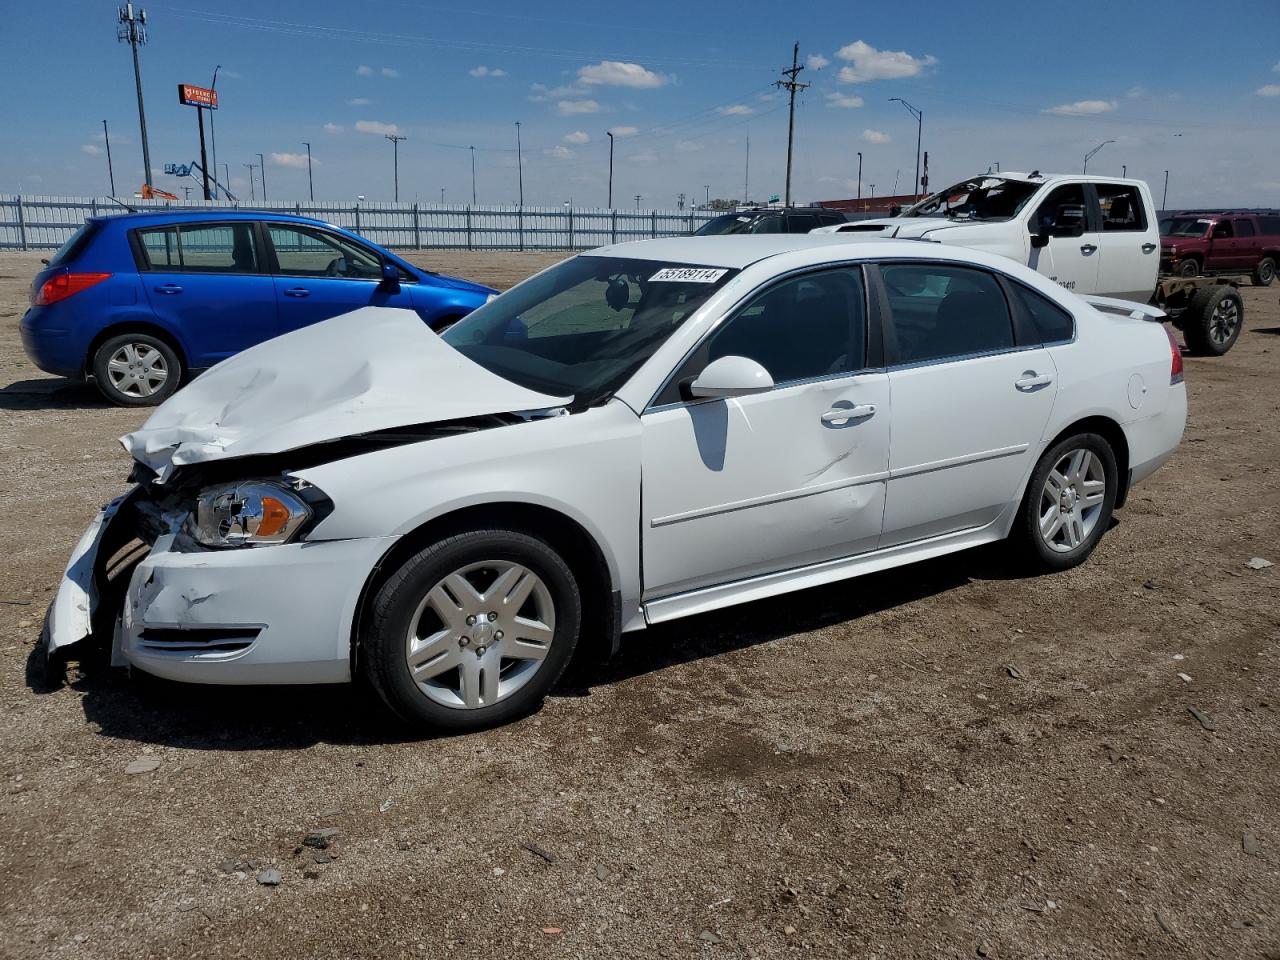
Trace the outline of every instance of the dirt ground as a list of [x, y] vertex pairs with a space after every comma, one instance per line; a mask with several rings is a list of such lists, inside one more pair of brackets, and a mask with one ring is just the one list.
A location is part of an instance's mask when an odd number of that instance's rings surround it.
[[[114, 438], [140, 425], [145, 413], [105, 407], [91, 389], [46, 378], [24, 358], [16, 333], [36, 255], [0, 255], [0, 761], [0, 955], [7, 957], [527, 957], [1280, 958], [1280, 468], [1280, 291], [1246, 287], [1247, 329], [1225, 359], [1187, 358], [1190, 426], [1174, 461], [1136, 492], [1089, 564], [1065, 574], [1027, 579], [984, 550], [701, 617], [626, 638], [621, 656], [580, 685], [565, 684], [534, 717], [478, 736], [405, 740], [355, 688], [195, 689], [89, 671], [50, 691], [30, 671], [40, 625], [69, 553], [97, 507], [123, 490], [129, 462]], [[419, 258], [432, 267], [505, 287], [557, 255], [430, 255]], [[337, 828], [329, 849], [299, 848], [308, 830]], [[275, 887], [256, 882], [259, 869], [281, 872]], [[157, 762], [149, 773], [126, 772], [139, 758]], [[1256, 555], [1277, 562], [1270, 570], [1245, 566]]]

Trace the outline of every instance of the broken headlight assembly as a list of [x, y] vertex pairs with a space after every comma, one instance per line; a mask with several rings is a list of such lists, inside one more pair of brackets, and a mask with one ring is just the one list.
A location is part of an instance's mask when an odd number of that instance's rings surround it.
[[297, 490], [278, 482], [263, 480], [249, 480], [208, 487], [199, 492], [192, 517], [191, 532], [196, 541], [207, 547], [247, 547], [287, 543], [313, 518], [313, 509]]

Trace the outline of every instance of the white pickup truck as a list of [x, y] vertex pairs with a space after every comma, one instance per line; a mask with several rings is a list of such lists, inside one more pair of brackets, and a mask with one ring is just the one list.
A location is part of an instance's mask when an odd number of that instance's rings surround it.
[[1160, 239], [1156, 212], [1148, 185], [1141, 180], [1081, 175], [1043, 175], [1036, 171], [1028, 174], [1010, 172], [975, 176], [932, 195], [890, 218], [860, 220], [819, 228], [810, 232], [848, 234], [853, 237], [904, 238], [965, 246], [1003, 255], [1030, 266], [1075, 293], [1156, 304], [1168, 312], [1173, 323], [1183, 329], [1190, 349], [1200, 353], [1224, 354], [1238, 336], [1244, 306], [1233, 285], [1214, 282], [1159, 279]]

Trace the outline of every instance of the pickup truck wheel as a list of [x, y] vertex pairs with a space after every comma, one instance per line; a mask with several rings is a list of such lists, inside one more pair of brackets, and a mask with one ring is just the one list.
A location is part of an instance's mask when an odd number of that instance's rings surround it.
[[1261, 286], [1268, 286], [1274, 281], [1276, 270], [1276, 265], [1275, 260], [1271, 257], [1265, 257], [1260, 260], [1256, 266], [1252, 276], [1252, 281], [1254, 285]]
[[482, 528], [457, 534], [429, 546], [407, 559], [374, 595], [360, 639], [365, 675], [393, 712], [413, 726], [456, 732], [477, 730], [514, 719], [535, 709], [564, 671], [576, 647], [582, 618], [581, 599], [576, 580], [562, 558], [544, 542], [512, 529]]
[[1238, 292], [1232, 287], [1224, 285], [1213, 285], [1200, 290], [1194, 295], [1188, 308], [1182, 317], [1183, 330], [1187, 346], [1195, 354], [1210, 356], [1220, 356], [1229, 351], [1238, 338], [1243, 322], [1243, 302]]
[[1198, 261], [1193, 258], [1189, 258], [1180, 262], [1177, 267], [1177, 275], [1186, 278], [1192, 278], [1198, 276], [1200, 272], [1200, 266]]

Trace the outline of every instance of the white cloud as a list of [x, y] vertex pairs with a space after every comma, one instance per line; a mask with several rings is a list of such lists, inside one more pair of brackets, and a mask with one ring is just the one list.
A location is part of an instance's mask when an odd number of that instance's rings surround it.
[[1280, 61], [1278, 61], [1274, 67], [1273, 65], [1272, 71], [1275, 72], [1280, 73]]
[[917, 76], [927, 67], [935, 65], [938, 61], [931, 54], [917, 57], [902, 51], [878, 50], [859, 39], [839, 49], [835, 56], [850, 63], [839, 71], [838, 79], [845, 83], [857, 83], [887, 79], [900, 79]]
[[101, 155], [104, 151], [99, 147], [94, 144], [85, 144], [80, 147], [81, 152], [88, 155], [93, 156]]
[[1101, 114], [1116, 110], [1118, 106], [1117, 101], [1091, 100], [1083, 100], [1070, 103], [1057, 105], [1043, 110], [1040, 112], [1063, 116], [1080, 116]]
[[572, 158], [575, 152], [563, 145], [557, 145], [543, 151], [545, 155], [557, 159], [563, 160]]
[[1255, 92], [1256, 95], [1264, 97], [1273, 97], [1280, 96], [1280, 84], [1269, 84], [1258, 88]]
[[636, 63], [607, 60], [584, 66], [578, 70], [578, 80], [584, 84], [619, 86], [635, 88], [654, 88], [666, 85], [670, 80], [669, 76], [653, 72]]
[[647, 149], [642, 152], [630, 155], [628, 158], [631, 162], [640, 164], [651, 165], [657, 162], [658, 158], [652, 151]]
[[479, 78], [490, 77], [496, 77], [498, 78], [507, 76], [507, 72], [500, 68], [492, 68], [485, 65], [480, 65], [473, 68], [468, 71], [471, 76]]
[[371, 99], [360, 97], [352, 98], [346, 100], [347, 105], [352, 106], [366, 106], [372, 103]]
[[821, 54], [813, 54], [808, 57], [806, 63], [810, 69], [819, 70], [829, 65], [830, 60]]
[[589, 135], [583, 131], [576, 131], [566, 135], [563, 139], [565, 143], [580, 144], [587, 144], [590, 140]]
[[590, 99], [582, 100], [562, 100], [556, 105], [560, 115], [570, 115], [594, 113], [600, 112], [601, 106], [597, 101]]
[[338, 134], [343, 132], [344, 126], [330, 122], [324, 124], [323, 128], [326, 133], [333, 134]]
[[355, 124], [355, 128], [358, 132], [381, 135], [399, 135], [402, 131], [396, 124], [378, 121], [364, 120], [360, 120]]
[[384, 77], [395, 78], [399, 76], [398, 70], [388, 67], [382, 67], [380, 72]]
[[1141, 85], [1134, 85], [1127, 90], [1125, 94], [1125, 98], [1140, 98], [1146, 96], [1147, 90]]
[[862, 132], [862, 138], [868, 142], [878, 144], [890, 142], [891, 138], [889, 134], [868, 128]]
[[754, 111], [753, 108], [749, 106], [741, 104], [737, 104], [729, 106], [721, 106], [716, 108], [717, 112], [725, 116], [751, 115]]
[[615, 138], [620, 138], [634, 136], [639, 132], [637, 127], [631, 126], [619, 126], [611, 128], [610, 132], [614, 134]]
[[367, 65], [359, 65], [355, 72], [357, 76], [371, 76], [374, 72], [373, 68]]
[[850, 94], [845, 94], [838, 92], [833, 92], [826, 95], [827, 105], [831, 107], [851, 109], [861, 108], [864, 104], [863, 98], [859, 96]]
[[705, 145], [701, 142], [689, 140], [681, 140], [674, 143], [674, 149], [679, 152], [695, 152], [703, 150]]
[[[304, 153], [298, 153], [276, 152], [267, 156], [274, 165], [293, 168], [306, 168], [308, 164], [308, 156]], [[313, 165], [320, 165], [320, 161], [312, 159]]]

